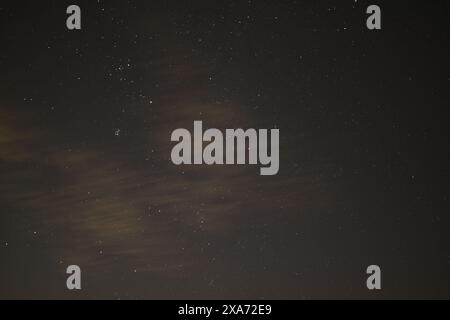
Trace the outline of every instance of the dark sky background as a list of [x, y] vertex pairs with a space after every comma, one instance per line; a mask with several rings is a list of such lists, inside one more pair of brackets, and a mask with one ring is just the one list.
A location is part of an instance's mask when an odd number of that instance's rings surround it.
[[[177, 299], [450, 298], [449, 165], [448, 133], [450, 90], [449, 1], [106, 1], [0, 1], [0, 298]], [[172, 130], [179, 128], [193, 129], [193, 120], [202, 120], [207, 128], [280, 128], [280, 173], [275, 176], [259, 176], [259, 166], [174, 166], [170, 160]], [[382, 267], [382, 292], [369, 292], [366, 287], [366, 268], [373, 263]], [[65, 8], [74, 2], [82, 8], [82, 31], [67, 31]], [[381, 5], [383, 31], [367, 31], [365, 8], [371, 4]], [[82, 268], [82, 292], [71, 292], [66, 289], [66, 268], [73, 263]]]

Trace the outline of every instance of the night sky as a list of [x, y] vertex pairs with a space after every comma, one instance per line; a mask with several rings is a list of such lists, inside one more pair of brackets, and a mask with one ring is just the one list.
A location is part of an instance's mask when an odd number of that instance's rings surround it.
[[[450, 90], [449, 1], [313, 1], [118, 1], [0, 1], [0, 299], [179, 299], [450, 298], [450, 193], [449, 148]], [[261, 177], [258, 166], [176, 166], [170, 161], [172, 131], [179, 128], [193, 129], [194, 120], [202, 120], [206, 128], [280, 129], [280, 174]], [[66, 27], [66, 7], [72, 3], [82, 7], [82, 30], [69, 32]], [[366, 26], [366, 7], [376, 3], [382, 8], [382, 31], [369, 31]], [[366, 289], [366, 268], [374, 263], [382, 268], [382, 290], [376, 292]], [[82, 291], [69, 291], [66, 287], [66, 267], [75, 264], [82, 268]]]

